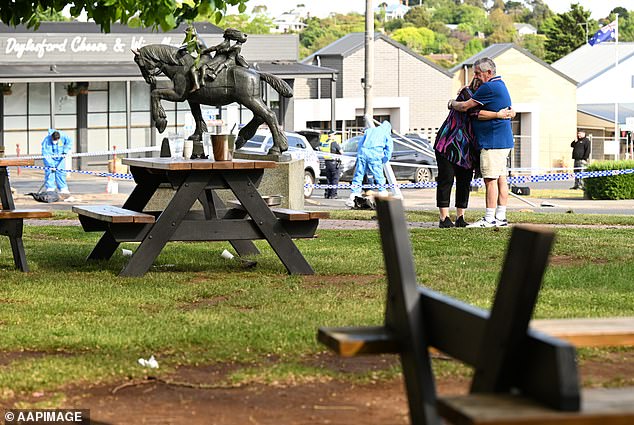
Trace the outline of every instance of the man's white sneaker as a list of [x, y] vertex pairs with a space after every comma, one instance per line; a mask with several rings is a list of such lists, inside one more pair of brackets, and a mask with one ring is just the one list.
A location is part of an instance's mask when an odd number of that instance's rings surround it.
[[69, 187], [65, 187], [65, 188], [59, 190], [59, 193], [62, 194], [70, 194], [70, 192], [68, 188]]
[[499, 220], [500, 219], [495, 219], [494, 222], [495, 227], [504, 227], [508, 226], [508, 222], [507, 219]]
[[349, 198], [346, 200], [345, 205], [350, 208], [352, 208], [356, 205], [355, 204], [354, 200], [357, 195], [355, 194], [350, 194]]
[[473, 223], [466, 226], [468, 228], [487, 228], [496, 227], [495, 220], [492, 222], [487, 221], [485, 218], [482, 218], [476, 222]]

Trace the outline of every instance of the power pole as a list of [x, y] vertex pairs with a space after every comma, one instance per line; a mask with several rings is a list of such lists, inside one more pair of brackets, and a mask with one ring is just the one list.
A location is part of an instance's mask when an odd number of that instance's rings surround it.
[[364, 117], [366, 127], [373, 127], [373, 97], [372, 90], [374, 75], [374, 15], [372, 7], [372, 0], [366, 0], [365, 33], [365, 72], [363, 84], [364, 90]]

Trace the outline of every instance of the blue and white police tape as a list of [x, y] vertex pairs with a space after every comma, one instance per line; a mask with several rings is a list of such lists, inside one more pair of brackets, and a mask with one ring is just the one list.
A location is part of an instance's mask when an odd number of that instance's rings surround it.
[[[575, 173], [560, 173], [537, 175], [507, 177], [508, 183], [515, 185], [525, 183], [537, 183], [555, 181], [569, 181], [578, 178], [582, 179], [600, 177], [621, 175], [634, 173], [634, 169], [625, 169], [621, 170], [584, 171]], [[380, 185], [376, 184], [368, 184], [360, 186], [364, 189], [392, 188], [397, 187], [402, 189], [407, 188], [433, 188], [437, 187], [437, 182], [421, 182], [417, 183], [401, 183]], [[318, 189], [351, 189], [353, 185], [349, 184], [327, 185], [329, 184], [306, 184], [305, 187], [312, 187]], [[480, 187], [484, 186], [484, 180], [481, 178], [471, 180], [471, 186], [476, 187]]]
[[133, 153], [142, 153], [149, 152], [160, 151], [160, 146], [156, 146], [154, 147], [131, 148], [92, 152], [73, 153], [69, 153], [62, 155], [48, 155], [44, 156], [40, 155], [14, 156], [11, 158], [28, 159], [34, 159], [34, 160], [46, 158], [61, 158], [63, 157], [72, 158], [117, 155]]
[[133, 178], [132, 174], [120, 173], [98, 172], [82, 170], [64, 169], [58, 169], [54, 167], [36, 166], [20, 166], [23, 168], [39, 169], [44, 170], [49, 169], [55, 171], [59, 170], [64, 171], [68, 173], [74, 173], [86, 175], [92, 175], [100, 177], [107, 177], [132, 180]]

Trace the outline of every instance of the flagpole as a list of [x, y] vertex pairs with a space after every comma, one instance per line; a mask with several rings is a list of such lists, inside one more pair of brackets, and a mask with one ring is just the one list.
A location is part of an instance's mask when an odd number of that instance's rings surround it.
[[[619, 91], [618, 80], [619, 82], [618, 67], [619, 62], [618, 51], [618, 42], [619, 38], [618, 21], [619, 14], [616, 13], [615, 50], [615, 81], [617, 81], [616, 87], [616, 91], [614, 111], [614, 123], [615, 139], [617, 142], [618, 148], [618, 152], [620, 152], [620, 134], [618, 131], [618, 126], [619, 122], [618, 115], [619, 108], [618, 103]], [[617, 160], [620, 158], [617, 152]]]

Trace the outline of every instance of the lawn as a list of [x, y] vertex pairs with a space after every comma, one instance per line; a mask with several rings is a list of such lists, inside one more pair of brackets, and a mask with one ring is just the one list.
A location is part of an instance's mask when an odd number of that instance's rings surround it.
[[[378, 232], [373, 230], [319, 230], [318, 238], [296, 242], [316, 272], [316, 276], [289, 276], [271, 249], [265, 243], [257, 243], [262, 252], [255, 269], [243, 269], [238, 262], [221, 259], [222, 249], [232, 249], [228, 243], [169, 243], [148, 274], [140, 278], [121, 278], [116, 276], [126, 260], [119, 250], [110, 262], [85, 262], [99, 235], [85, 233], [77, 226], [26, 227], [25, 245], [32, 272], [26, 275], [14, 270], [8, 239], [0, 238], [2, 281], [0, 288], [0, 398], [7, 399], [35, 391], [61, 392], [70, 384], [120, 382], [149, 373], [137, 363], [137, 358], [155, 355], [161, 367], [153, 374], [160, 376], [181, 365], [230, 364], [235, 371], [227, 379], [226, 385], [326, 377], [334, 372], [313, 367], [304, 360], [324, 351], [314, 337], [319, 326], [382, 324], [385, 292], [384, 270]], [[558, 228], [552, 261], [547, 271], [536, 312], [537, 318], [631, 316], [634, 303], [634, 242], [631, 228], [574, 228]], [[434, 229], [413, 229], [411, 237], [419, 283], [483, 308], [490, 306], [511, 229], [468, 229]], [[453, 366], [445, 361], [445, 373], [454, 373]], [[344, 379], [369, 379], [360, 373]], [[398, 368], [385, 371], [387, 377], [399, 373]], [[135, 249], [135, 244], [122, 244], [122, 248]], [[628, 217], [622, 218], [622, 224], [632, 224]], [[577, 220], [582, 216], [562, 215]]]

